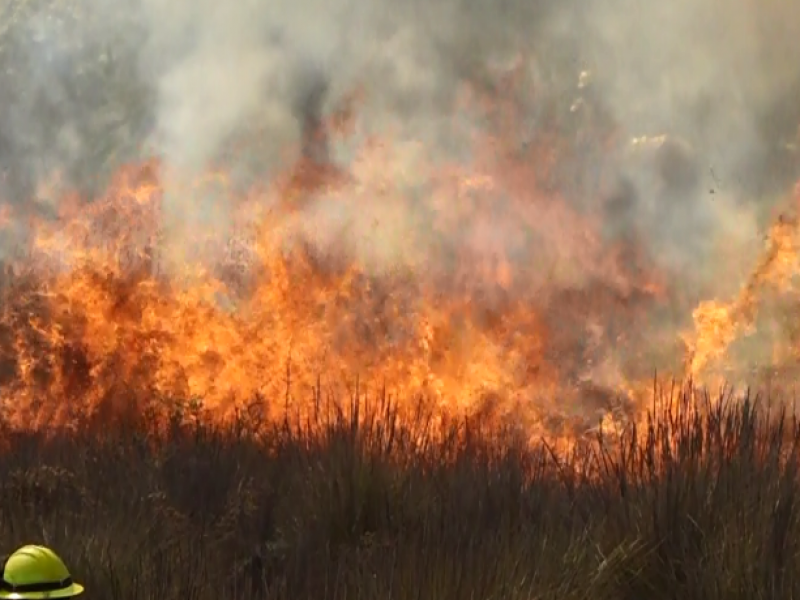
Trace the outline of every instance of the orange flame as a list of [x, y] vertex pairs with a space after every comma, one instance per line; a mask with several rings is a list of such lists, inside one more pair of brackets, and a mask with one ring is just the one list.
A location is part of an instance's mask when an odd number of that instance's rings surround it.
[[731, 302], [710, 301], [702, 302], [693, 312], [695, 327], [693, 335], [684, 335], [688, 351], [687, 370], [690, 377], [698, 379], [710, 362], [721, 357], [732, 343], [741, 335], [752, 332], [763, 293], [767, 289], [775, 289], [784, 293], [791, 289], [792, 279], [798, 270], [798, 251], [800, 247], [798, 236], [800, 225], [797, 216], [782, 214], [771, 228], [767, 237], [765, 251], [738, 295]]
[[[37, 222], [30, 259], [17, 263], [0, 288], [0, 386], [4, 417], [16, 427], [63, 426], [105, 406], [166, 406], [170, 401], [200, 399], [211, 414], [224, 420], [245, 404], [258, 400], [267, 418], [279, 419], [289, 410], [301, 415], [313, 409], [308, 400], [320, 385], [331, 398], [386, 389], [409, 415], [419, 394], [442, 414], [488, 411], [500, 421], [510, 419], [531, 438], [560, 429], [553, 417], [587, 416], [605, 427], [614, 419], [612, 396], [638, 396], [643, 388], [624, 362], [639, 360], [635, 339], [647, 307], [666, 298], [666, 277], [656, 271], [640, 248], [602, 240], [600, 214], [578, 211], [541, 181], [555, 158], [534, 144], [520, 154], [503, 130], [498, 138], [480, 138], [472, 166], [435, 165], [416, 146], [368, 139], [348, 170], [304, 156], [270, 186], [251, 189], [230, 207], [237, 235], [223, 243], [211, 234], [208, 255], [223, 257], [214, 264], [183, 264], [181, 273], [161, 268], [163, 190], [158, 162], [128, 166], [120, 171], [103, 198], [89, 204], [74, 196], [63, 198], [56, 222]], [[794, 268], [796, 220], [777, 224], [766, 256], [739, 298], [730, 305], [711, 303], [698, 306], [689, 371], [697, 375], [711, 358], [720, 355], [757, 308], [754, 296], [761, 286], [785, 284]], [[345, 109], [320, 136], [352, 133], [353, 112]], [[351, 219], [338, 229], [328, 225], [343, 213]], [[358, 393], [346, 387], [356, 376], [360, 382]]]

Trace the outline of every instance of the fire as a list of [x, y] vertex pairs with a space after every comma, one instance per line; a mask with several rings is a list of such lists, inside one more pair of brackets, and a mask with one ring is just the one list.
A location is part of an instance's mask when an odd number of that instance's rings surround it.
[[[575, 416], [607, 428], [616, 417], [614, 397], [632, 399], [649, 389], [649, 373], [636, 372], [648, 309], [667, 300], [668, 274], [660, 273], [634, 241], [610, 242], [603, 239], [601, 213], [577, 210], [544, 183], [543, 175], [555, 160], [549, 149], [534, 145], [517, 155], [502, 136], [478, 136], [471, 166], [433, 163], [420, 145], [387, 138], [365, 140], [347, 169], [305, 152], [281, 178], [238, 195], [230, 206], [234, 235], [222, 239], [213, 232], [194, 232], [204, 260], [175, 264], [163, 250], [168, 232], [163, 226], [164, 179], [164, 166], [155, 161], [122, 168], [102, 198], [89, 203], [70, 195], [61, 200], [57, 220], [37, 222], [29, 255], [6, 273], [0, 318], [0, 387], [5, 419], [18, 428], [67, 425], [97, 410], [168, 406], [175, 401], [199, 400], [214, 418], [225, 419], [254, 402], [268, 420], [309, 413], [318, 397], [341, 399], [388, 393], [409, 416], [421, 396], [439, 414], [478, 413], [514, 423], [532, 437], [559, 432]], [[695, 312], [697, 332], [690, 342], [690, 373], [696, 375], [752, 321], [760, 287], [786, 284], [794, 268], [796, 220], [785, 220], [773, 229], [767, 254], [739, 298], [730, 304], [704, 303]], [[348, 108], [325, 129], [308, 133], [308, 143], [330, 143], [329, 137], [353, 134], [357, 117]]]
[[702, 302], [693, 312], [695, 327], [693, 335], [685, 337], [688, 351], [687, 370], [690, 377], [699, 379], [710, 362], [723, 356], [732, 343], [742, 334], [752, 333], [764, 292], [771, 289], [784, 293], [791, 292], [794, 276], [798, 270], [798, 251], [800, 247], [798, 236], [800, 224], [796, 215], [782, 214], [771, 228], [767, 237], [764, 252], [738, 295], [731, 302], [711, 301]]

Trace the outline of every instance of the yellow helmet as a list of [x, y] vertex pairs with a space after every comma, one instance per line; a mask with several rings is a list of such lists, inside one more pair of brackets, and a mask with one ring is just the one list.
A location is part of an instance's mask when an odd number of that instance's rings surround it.
[[69, 598], [81, 594], [84, 590], [83, 586], [73, 581], [71, 575], [61, 558], [48, 548], [36, 545], [27, 545], [18, 549], [6, 559], [0, 583], [0, 599], [17, 600], [29, 600]]

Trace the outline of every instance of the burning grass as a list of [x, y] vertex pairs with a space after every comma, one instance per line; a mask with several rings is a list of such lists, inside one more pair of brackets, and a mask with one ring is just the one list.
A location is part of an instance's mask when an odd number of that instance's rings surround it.
[[790, 598], [800, 593], [800, 522], [797, 509], [800, 424], [788, 414], [747, 398], [699, 403], [687, 392], [667, 410], [651, 416], [642, 430], [629, 430], [610, 445], [597, 438], [564, 453], [543, 443], [531, 448], [508, 433], [474, 420], [435, 424], [421, 414], [417, 422], [401, 424], [388, 401], [340, 411], [321, 402], [313, 418], [255, 427], [251, 416], [224, 427], [204, 420], [197, 405], [176, 413], [165, 429], [140, 416], [90, 423], [73, 433], [46, 437], [36, 432], [7, 433], [0, 465], [0, 521], [5, 548], [33, 540], [55, 545], [95, 598], [194, 598], [519, 598], [554, 599], [725, 598]]
[[[158, 128], [153, 94], [114, 39], [67, 34], [78, 21], [109, 31], [99, 14], [45, 20], [32, 0], [7, 13], [0, 35], [0, 101], [30, 107], [30, 118], [0, 146], [6, 177], [0, 184], [0, 453], [2, 543], [41, 541], [55, 546], [97, 597], [120, 598], [555, 598], [800, 597], [793, 575], [797, 561], [796, 474], [800, 424], [746, 400], [700, 398], [688, 388], [676, 403], [658, 391], [648, 417], [651, 369], [698, 381], [748, 379], [742, 365], [755, 365], [788, 386], [800, 371], [796, 321], [800, 188], [781, 202], [763, 249], [751, 265], [724, 225], [709, 232], [709, 255], [691, 266], [714, 273], [708, 286], [687, 276], [634, 226], [633, 197], [613, 165], [646, 141], [606, 121], [601, 110], [573, 110], [575, 93], [591, 105], [584, 75], [531, 130], [526, 97], [549, 104], [527, 55], [491, 70], [495, 85], [461, 82], [431, 132], [414, 133], [413, 120], [377, 126], [365, 81], [322, 110], [325, 81], [311, 80], [282, 120], [298, 123], [297, 147], [261, 148], [262, 138], [279, 138], [285, 122], [261, 132], [247, 119], [194, 168], [181, 172], [183, 154], [142, 147]], [[664, 186], [653, 220], [697, 182], [689, 147], [657, 135], [651, 169]], [[709, 212], [730, 224], [751, 216], [721, 202]], [[133, 47], [143, 39], [122, 10], [119, 23]], [[193, 148], [207, 129], [188, 120], [192, 134], [181, 143]], [[744, 278], [742, 289], [720, 292], [716, 283]], [[268, 175], [260, 167], [261, 151], [273, 156]], [[45, 133], [64, 129], [64, 149]]]

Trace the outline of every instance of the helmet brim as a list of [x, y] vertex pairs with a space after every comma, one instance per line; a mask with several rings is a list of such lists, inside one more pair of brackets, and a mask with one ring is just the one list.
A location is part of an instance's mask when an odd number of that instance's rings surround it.
[[42, 600], [70, 598], [83, 593], [85, 587], [80, 584], [74, 583], [69, 586], [62, 589], [42, 592], [16, 592], [0, 590], [0, 599], [5, 600]]

